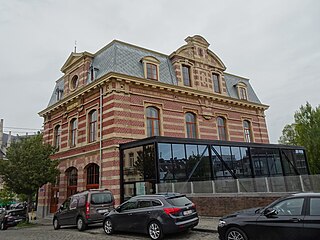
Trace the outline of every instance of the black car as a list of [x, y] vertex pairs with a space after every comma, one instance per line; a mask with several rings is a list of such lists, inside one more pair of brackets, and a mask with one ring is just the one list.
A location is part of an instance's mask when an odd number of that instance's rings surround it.
[[76, 225], [79, 231], [84, 231], [89, 224], [103, 223], [104, 218], [104, 214], [114, 209], [114, 199], [113, 195], [110, 190], [104, 189], [90, 189], [73, 195], [68, 198], [60, 207], [54, 215], [53, 220], [53, 226], [56, 231], [62, 226], [71, 225]]
[[263, 208], [243, 210], [221, 218], [218, 227], [219, 236], [221, 240], [279, 240], [284, 240], [288, 239], [293, 240], [313, 240], [320, 239], [320, 193], [297, 193], [278, 200]]
[[174, 233], [193, 228], [198, 224], [199, 220], [195, 205], [184, 195], [178, 194], [158, 194], [154, 195], [146, 195], [136, 196], [125, 202], [114, 210], [107, 214], [104, 221], [103, 226], [105, 233], [109, 235], [117, 231], [122, 231], [142, 233], [148, 234], [152, 240], [162, 239], [165, 234]]
[[0, 228], [1, 230], [5, 230], [9, 227], [15, 226], [19, 223], [24, 221], [27, 222], [29, 221], [28, 214], [26, 208], [21, 208], [23, 209], [16, 209], [10, 210], [0, 209]]

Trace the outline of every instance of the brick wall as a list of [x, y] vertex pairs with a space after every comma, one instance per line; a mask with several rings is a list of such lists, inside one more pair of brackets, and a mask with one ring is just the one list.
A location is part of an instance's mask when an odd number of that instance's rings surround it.
[[281, 193], [277, 194], [274, 193], [270, 194], [253, 194], [249, 195], [243, 194], [227, 194], [221, 195], [223, 194], [207, 195], [186, 195], [192, 202], [196, 204], [197, 209], [199, 216], [209, 216], [220, 217], [234, 212], [240, 210], [258, 207], [262, 207], [266, 206], [271, 203], [277, 199], [286, 195]]

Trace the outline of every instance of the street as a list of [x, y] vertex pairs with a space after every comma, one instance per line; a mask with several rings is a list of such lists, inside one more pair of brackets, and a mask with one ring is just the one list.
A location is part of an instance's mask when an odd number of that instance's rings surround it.
[[[0, 231], [0, 240], [55, 240], [57, 239], [62, 240], [103, 240], [109, 239], [113, 240], [118, 239], [131, 239], [146, 240], [150, 238], [146, 235], [127, 233], [117, 233], [111, 236], [107, 236], [104, 232], [101, 226], [97, 226], [89, 227], [85, 232], [79, 232], [75, 227], [71, 227], [63, 228], [59, 230], [54, 230], [52, 226], [44, 225], [35, 225], [34, 227], [24, 228], [20, 228], [14, 227], [4, 231]], [[204, 240], [208, 239], [213, 240], [218, 240], [218, 234], [209, 232], [190, 231], [187, 232], [171, 235], [166, 236], [165, 239], [181, 239]]]

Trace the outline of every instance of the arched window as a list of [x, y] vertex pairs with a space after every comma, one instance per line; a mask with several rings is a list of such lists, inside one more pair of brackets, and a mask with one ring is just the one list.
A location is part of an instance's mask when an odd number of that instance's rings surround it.
[[86, 167], [87, 177], [86, 185], [86, 189], [95, 189], [99, 188], [99, 166], [97, 164], [91, 163]]
[[98, 111], [94, 110], [89, 113], [89, 142], [93, 142], [96, 141], [97, 137], [97, 112]]
[[159, 128], [160, 130], [159, 123], [159, 110], [153, 107], [147, 107], [147, 135], [148, 137], [155, 136], [159, 136]]
[[217, 121], [218, 129], [219, 140], [227, 140], [226, 122], [225, 118], [221, 117], [217, 117]]
[[77, 186], [78, 172], [76, 168], [75, 167], [71, 167], [66, 170], [67, 179], [67, 197], [68, 197], [76, 193], [77, 191]]
[[245, 142], [249, 142], [253, 141], [251, 139], [251, 128], [250, 124], [251, 125], [249, 121], [248, 120], [244, 120], [243, 122], [244, 136]]
[[195, 114], [191, 113], [186, 113], [185, 116], [186, 126], [187, 134], [187, 138], [196, 138], [196, 119]]
[[61, 139], [61, 127], [62, 126], [58, 125], [54, 128], [54, 145], [58, 150], [60, 149]]
[[76, 146], [77, 130], [77, 119], [72, 119], [70, 123], [70, 146], [72, 147]]

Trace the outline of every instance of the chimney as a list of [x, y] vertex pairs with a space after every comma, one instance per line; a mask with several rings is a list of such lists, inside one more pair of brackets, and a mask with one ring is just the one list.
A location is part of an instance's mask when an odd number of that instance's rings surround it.
[[3, 124], [4, 120], [2, 118], [0, 121], [0, 148], [2, 148], [3, 140]]

